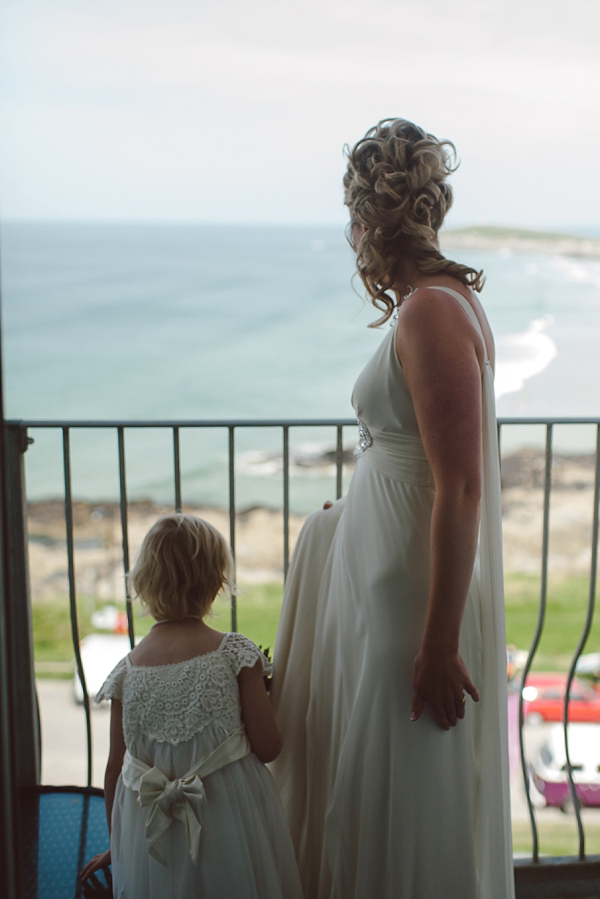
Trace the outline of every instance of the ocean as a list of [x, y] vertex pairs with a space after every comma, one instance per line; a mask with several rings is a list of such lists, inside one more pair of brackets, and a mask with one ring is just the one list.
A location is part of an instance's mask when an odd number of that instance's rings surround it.
[[[363, 298], [343, 228], [156, 224], [89, 224], [5, 223], [1, 229], [4, 376], [6, 416], [13, 419], [196, 419], [353, 418], [350, 397], [355, 378], [384, 335], [365, 326], [377, 316]], [[499, 416], [600, 416], [600, 261], [543, 254], [517, 254], [500, 245], [495, 251], [449, 251], [448, 255], [485, 270], [487, 280], [482, 299], [495, 334], [497, 347], [497, 409]], [[281, 505], [281, 431], [251, 429], [237, 432], [238, 505]], [[183, 502], [222, 505], [227, 501], [227, 434], [219, 430], [206, 433], [182, 431]], [[171, 434], [162, 431], [128, 431], [126, 438], [129, 497], [170, 503], [173, 493]], [[74, 496], [95, 502], [118, 495], [115, 431], [77, 431], [72, 434]], [[336, 443], [333, 430], [302, 429], [292, 434], [292, 507], [305, 512], [333, 492], [333, 476], [322, 455]], [[27, 453], [28, 494], [33, 500], [60, 496], [63, 491], [59, 433], [31, 429], [35, 441]], [[593, 427], [557, 428], [557, 448], [583, 452], [594, 447]], [[502, 446], [541, 445], [542, 428], [507, 428]], [[348, 448], [356, 441], [352, 428], [343, 435]]]

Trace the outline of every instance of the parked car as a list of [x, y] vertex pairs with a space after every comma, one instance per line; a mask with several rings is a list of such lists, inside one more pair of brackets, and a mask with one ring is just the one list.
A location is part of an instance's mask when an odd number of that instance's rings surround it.
[[[79, 645], [87, 691], [90, 699], [94, 698], [107, 677], [119, 661], [131, 651], [129, 636], [118, 634], [90, 634], [82, 639]], [[83, 690], [75, 667], [73, 686], [73, 692], [76, 702], [83, 703]]]
[[[563, 712], [567, 675], [552, 673], [537, 673], [528, 675], [526, 685], [523, 690], [524, 706], [524, 720], [531, 724], [546, 722], [559, 722], [563, 720]], [[600, 723], [600, 695], [575, 676], [571, 685], [569, 711], [569, 721]]]
[[[530, 766], [530, 773], [534, 788], [543, 799], [546, 805], [559, 807], [566, 813], [572, 808], [570, 791], [566, 771], [566, 755], [563, 724], [551, 724], [546, 729], [543, 740], [533, 754]], [[600, 725], [585, 723], [570, 723], [568, 727], [569, 741], [569, 752], [576, 793], [581, 804], [585, 806], [600, 806]]]
[[600, 652], [590, 653], [581, 656], [576, 665], [576, 673], [597, 692], [600, 693]]

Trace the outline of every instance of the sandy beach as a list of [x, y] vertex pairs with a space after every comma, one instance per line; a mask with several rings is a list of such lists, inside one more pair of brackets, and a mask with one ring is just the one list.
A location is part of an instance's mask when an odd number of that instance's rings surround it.
[[[553, 465], [550, 516], [550, 571], [566, 575], [586, 575], [590, 567], [595, 460], [593, 455], [555, 455]], [[511, 572], [539, 573], [542, 536], [544, 458], [540, 451], [524, 449], [503, 458], [503, 514], [505, 569]], [[123, 599], [123, 557], [120, 512], [117, 503], [76, 502], [74, 508], [75, 560], [78, 595], [102, 601]], [[28, 514], [31, 590], [33, 602], [68, 595], [67, 562], [63, 503], [59, 500], [30, 503]], [[281, 511], [257, 507], [239, 511], [236, 521], [236, 540], [239, 582], [281, 581], [283, 574], [283, 517]], [[148, 502], [134, 502], [128, 508], [129, 559], [134, 559], [145, 533], [157, 517], [171, 509]], [[208, 519], [228, 538], [229, 520], [227, 510], [199, 507], [185, 509]], [[293, 514], [290, 518], [290, 546], [292, 550], [304, 518]]]

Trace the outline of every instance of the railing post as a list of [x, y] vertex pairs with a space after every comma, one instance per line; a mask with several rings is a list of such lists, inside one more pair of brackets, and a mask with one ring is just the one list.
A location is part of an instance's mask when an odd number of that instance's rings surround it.
[[287, 578], [289, 563], [289, 517], [290, 513], [289, 492], [289, 427], [284, 425], [283, 430], [283, 557], [284, 583]]
[[523, 731], [524, 723], [524, 698], [523, 693], [529, 672], [541, 638], [545, 621], [547, 601], [549, 532], [550, 498], [552, 486], [553, 438], [553, 424], [549, 421], [546, 426], [544, 492], [542, 534], [542, 562], [541, 571], [540, 602], [536, 629], [522, 675], [519, 697], [519, 739], [522, 774], [532, 833], [532, 861], [537, 864], [539, 860], [539, 849], [538, 832], [533, 805], [530, 793], [529, 771], [526, 757]]
[[[12, 787], [15, 800], [15, 828], [12, 834], [17, 843], [19, 881], [17, 896], [21, 893], [23, 878], [28, 871], [30, 876], [37, 863], [37, 810], [31, 805], [34, 791], [41, 778], [41, 750], [39, 712], [35, 685], [32, 616], [29, 587], [26, 526], [24, 470], [24, 454], [29, 443], [26, 428], [18, 423], [4, 425], [4, 474], [6, 481], [5, 539], [7, 588], [5, 600], [7, 693], [9, 701], [8, 716], [9, 739], [12, 756]], [[32, 824], [34, 836], [30, 837]]]
[[16, 758], [14, 743], [14, 718], [11, 701], [8, 627], [8, 612], [10, 601], [8, 570], [8, 524], [6, 482], [4, 462], [5, 458], [5, 427], [1, 412], [2, 400], [0, 387], [0, 471], [0, 677], [0, 894], [7, 899], [17, 899], [20, 895], [18, 880], [18, 840], [16, 831], [17, 805], [14, 778]]
[[[229, 491], [229, 514], [230, 544], [234, 566], [234, 583], [237, 587], [236, 535], [236, 509], [235, 486], [235, 427], [231, 425], [228, 428], [228, 435], [229, 439], [228, 446]], [[231, 629], [233, 632], [237, 631], [237, 605], [236, 590], [234, 589], [231, 595]]]
[[13, 713], [16, 718], [12, 723], [15, 757], [15, 786], [17, 795], [39, 784], [41, 772], [41, 754], [39, 721], [34, 669], [33, 632], [28, 570], [26, 524], [24, 470], [24, 453], [29, 442], [26, 429], [17, 424], [6, 424], [5, 433], [5, 451], [7, 494], [7, 534], [9, 601], [7, 605], [7, 615], [9, 680]]
[[91, 787], [92, 777], [92, 733], [89, 697], [80, 649], [80, 639], [78, 617], [76, 587], [74, 545], [74, 527], [71, 471], [70, 428], [66, 426], [63, 431], [64, 504], [69, 592], [69, 604], [72, 642], [78, 676], [82, 691], [86, 725], [87, 759], [87, 786]]
[[343, 427], [338, 424], [336, 431], [337, 431], [336, 452], [336, 500], [338, 500], [342, 497], [343, 485]]

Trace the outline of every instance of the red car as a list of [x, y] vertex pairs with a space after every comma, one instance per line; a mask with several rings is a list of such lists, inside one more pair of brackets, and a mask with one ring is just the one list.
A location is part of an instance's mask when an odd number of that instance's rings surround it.
[[[526, 685], [523, 690], [524, 706], [524, 720], [531, 724], [546, 722], [559, 722], [563, 720], [563, 712], [567, 675], [552, 673], [536, 673], [528, 675]], [[600, 695], [576, 677], [572, 681], [570, 693], [569, 714], [568, 721], [600, 723]]]

